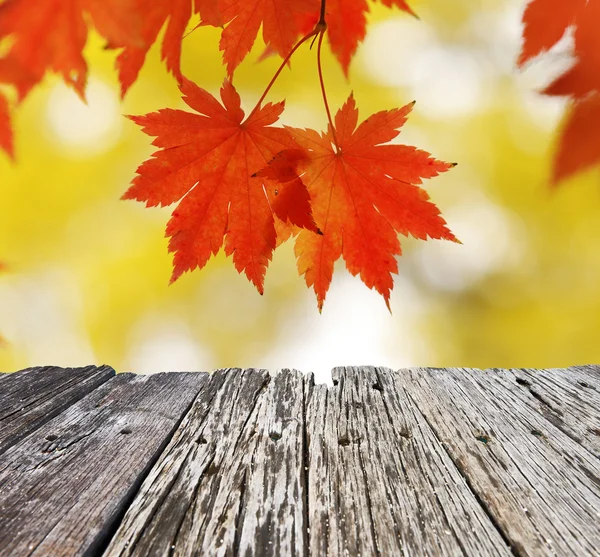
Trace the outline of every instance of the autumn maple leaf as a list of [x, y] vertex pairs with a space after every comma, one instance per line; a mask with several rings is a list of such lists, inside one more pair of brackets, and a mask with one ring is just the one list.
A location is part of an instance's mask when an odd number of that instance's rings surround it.
[[309, 191], [315, 221], [323, 235], [300, 231], [295, 244], [299, 272], [304, 275], [307, 285], [315, 290], [320, 310], [332, 279], [334, 262], [342, 256], [351, 275], [359, 275], [366, 285], [377, 290], [384, 298], [389, 308], [390, 291], [393, 287], [392, 273], [399, 271], [395, 256], [402, 254], [397, 232], [422, 239], [437, 238], [457, 241], [426, 192], [418, 186], [424, 178], [430, 178], [454, 166], [434, 159], [428, 153], [409, 146], [385, 143], [396, 137], [413, 105], [374, 114], [357, 127], [358, 112], [352, 95], [336, 115], [334, 127], [329, 126], [327, 134], [308, 129], [288, 128], [294, 139], [304, 150], [303, 156], [288, 156], [289, 165], [274, 165], [282, 180], [289, 180], [291, 169], [302, 181]]
[[580, 8], [574, 22], [575, 27], [574, 35], [576, 63], [545, 89], [544, 93], [552, 95], [569, 95], [582, 98], [590, 93], [600, 91], [600, 37], [598, 33], [600, 22], [600, 2], [596, 0], [590, 0]]
[[[0, 146], [11, 158], [14, 157], [14, 152], [11, 124], [10, 109], [7, 99], [0, 93]], [[0, 262], [0, 270], [2, 268]]]
[[517, 63], [521, 66], [532, 58], [548, 50], [560, 40], [570, 26], [574, 25], [581, 8], [586, 4], [587, 0], [533, 0], [527, 6], [524, 12], [522, 20], [524, 26], [522, 49]]
[[[161, 53], [162, 58], [166, 63], [167, 68], [180, 82], [182, 78], [181, 67], [181, 55], [182, 41], [188, 24], [192, 16], [192, 0], [134, 0], [138, 11], [144, 14], [141, 31], [142, 40], [140, 44], [125, 47], [117, 59], [117, 65], [123, 96], [135, 80], [144, 62], [146, 54], [157, 38], [160, 31], [166, 23], [166, 28], [162, 44]], [[204, 24], [216, 25], [222, 24], [222, 17], [218, 7], [218, 0], [194, 0], [194, 13], [200, 13]]]
[[317, 13], [319, 4], [318, 0], [245, 0], [231, 3], [222, 9], [223, 22], [228, 23], [222, 34], [220, 42], [220, 48], [223, 53], [223, 59], [227, 67], [228, 74], [230, 78], [237, 67], [250, 51], [262, 25], [263, 38], [268, 47], [284, 58], [288, 55], [301, 33], [300, 22], [301, 16], [306, 14]]
[[21, 100], [27, 95], [33, 86], [40, 82], [48, 70], [56, 72], [83, 97], [87, 76], [87, 65], [82, 54], [88, 35], [87, 25], [84, 15], [88, 14], [97, 30], [111, 46], [122, 47], [137, 43], [140, 39], [138, 34], [140, 18], [132, 0], [36, 0], [34, 7], [29, 0], [7, 0], [0, 4], [0, 39], [9, 37], [12, 43], [8, 52], [0, 61], [0, 82], [15, 85]]
[[578, 172], [586, 169], [600, 162], [600, 94], [594, 94], [579, 102], [573, 103], [569, 109], [560, 133], [559, 146], [554, 160], [552, 182], [554, 184]]
[[[279, 152], [296, 146], [288, 130], [272, 126], [283, 111], [284, 103], [268, 104], [254, 110], [246, 120], [240, 105], [240, 98], [232, 84], [226, 80], [221, 90], [222, 104], [208, 92], [184, 78], [180, 87], [185, 103], [199, 113], [168, 109], [142, 116], [130, 117], [149, 135], [157, 137], [152, 143], [161, 149], [140, 166], [130, 188], [123, 197], [146, 202], [146, 206], [167, 205], [180, 201], [168, 223], [166, 233], [170, 238], [169, 249], [174, 255], [173, 282], [185, 271], [203, 267], [224, 244], [226, 255], [232, 255], [235, 268], [245, 274], [262, 294], [266, 269], [276, 245], [274, 210], [283, 218], [296, 215], [285, 207], [272, 208], [265, 192], [265, 178], [252, 176]], [[294, 224], [316, 229], [307, 203], [307, 213], [294, 220]]]
[[[333, 52], [343, 68], [344, 74], [348, 74], [349, 66], [359, 44], [364, 40], [366, 33], [366, 15], [369, 9], [367, 0], [327, 0], [327, 9], [328, 38]], [[380, 0], [387, 7], [395, 6], [408, 13], [415, 15], [405, 0]]]
[[573, 0], [566, 2], [559, 0], [533, 0], [527, 7], [523, 16], [524, 29], [522, 50], [519, 59], [519, 66], [523, 64], [544, 51], [549, 49], [561, 39], [569, 27], [574, 27], [574, 53], [576, 60], [573, 66], [556, 79], [542, 92], [549, 95], [570, 96], [573, 100], [560, 132], [558, 148], [553, 164], [552, 183], [555, 184], [577, 172], [600, 162], [600, 149], [598, 148], [600, 123], [600, 37], [598, 33], [598, 26], [600, 22], [600, 0]]
[[572, 67], [560, 76], [543, 91], [550, 95], [566, 95], [583, 97], [589, 93], [600, 89], [600, 38], [597, 33], [600, 22], [600, 3], [596, 0], [571, 0], [567, 2], [560, 0], [533, 0], [527, 7], [523, 16], [524, 29], [522, 50], [518, 62], [521, 66], [532, 58], [549, 49], [560, 40], [570, 26], [574, 28], [574, 53], [576, 61]]

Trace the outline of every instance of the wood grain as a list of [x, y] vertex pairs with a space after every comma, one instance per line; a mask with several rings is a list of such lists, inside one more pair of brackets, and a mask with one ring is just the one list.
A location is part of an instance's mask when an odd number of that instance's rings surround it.
[[200, 395], [191, 411], [142, 487], [105, 555], [162, 555], [172, 551], [178, 555], [305, 555], [306, 531], [304, 520], [303, 405], [304, 382], [301, 373], [284, 370], [272, 380], [266, 370], [220, 370], [211, 377], [210, 385]]
[[310, 555], [510, 555], [510, 551], [492, 522], [481, 508], [477, 500], [414, 404], [409, 400], [389, 370], [361, 367], [334, 370], [334, 387], [330, 389], [320, 385], [314, 388], [309, 401], [308, 412]]
[[[40, 372], [0, 376], [0, 410], [22, 398], [36, 423], [0, 455], [0, 555], [207, 556], [281, 557], [418, 556], [494, 556], [599, 555], [600, 540], [600, 466], [598, 432], [600, 428], [600, 367], [590, 366], [546, 370], [496, 369], [491, 370], [419, 368], [396, 371], [366, 366], [334, 369], [334, 386], [315, 385], [312, 375], [286, 370], [272, 376], [264, 369], [228, 369], [209, 374], [118, 375], [69, 403], [53, 417], [43, 418], [38, 406], [56, 412], [59, 389], [51, 389], [50, 376]], [[5, 410], [5, 419], [21, 413]], [[69, 376], [56, 368], [56, 378]], [[3, 387], [16, 376], [10, 391]]]
[[206, 380], [207, 374], [160, 374], [149, 376], [122, 374], [113, 378], [7, 450], [0, 458], [0, 546], [2, 555], [68, 556], [93, 553], [104, 545], [148, 470], [153, 464]]
[[115, 375], [114, 370], [107, 366], [89, 366], [78, 368], [40, 367], [30, 368], [11, 374], [3, 374], [0, 379], [0, 455], [8, 448], [79, 400]]
[[495, 370], [447, 369], [406, 369], [399, 374], [405, 388], [484, 506], [519, 555], [595, 555], [600, 545], [598, 514], [600, 507], [600, 461], [585, 448], [544, 417], [531, 399], [523, 396], [521, 384], [507, 382]]
[[521, 392], [529, 398], [529, 405], [535, 408], [550, 422], [600, 459], [600, 366], [582, 366], [565, 369], [547, 369], [533, 370], [529, 369], [505, 370], [496, 370], [497, 376], [509, 383], [513, 382], [521, 386]]

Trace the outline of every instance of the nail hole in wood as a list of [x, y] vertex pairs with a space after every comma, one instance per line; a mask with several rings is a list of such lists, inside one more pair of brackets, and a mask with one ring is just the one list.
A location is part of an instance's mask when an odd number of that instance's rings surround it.
[[207, 440], [204, 436], [200, 436], [200, 437], [196, 439], [196, 443], [198, 444], [205, 445], [209, 442]]
[[273, 441], [277, 441], [281, 439], [281, 434], [277, 432], [271, 432], [269, 436]]
[[409, 429], [407, 428], [403, 428], [405, 429], [401, 429], [399, 433], [400, 436], [406, 439], [411, 439], [412, 437], [412, 435]]
[[126, 435], [133, 433], [131, 432], [133, 431], [129, 428], [123, 428], [120, 432], [121, 434]]
[[51, 434], [45, 437], [46, 440], [51, 442], [56, 440], [58, 437], [57, 435]]
[[475, 436], [477, 440], [481, 442], [486, 445], [490, 443], [491, 442], [491, 438], [488, 436], [484, 434], [479, 434]]
[[211, 464], [206, 471], [206, 475], [214, 475], [218, 473], [219, 469], [217, 465], [213, 464]]
[[350, 444], [350, 440], [348, 437], [344, 436], [345, 437], [340, 437], [338, 441], [339, 445], [342, 446], [346, 447], [347, 446]]
[[517, 379], [516, 377], [516, 383], [522, 386], [526, 386], [527, 387], [531, 386], [531, 382], [528, 381], [524, 379], [518, 377]]
[[333, 379], [333, 384], [334, 386], [338, 386], [339, 382], [337, 379]]
[[531, 434], [539, 438], [545, 437], [544, 436], [544, 435], [540, 430], [534, 429], [532, 431], [531, 429]]
[[378, 383], [374, 383], [372, 386], [373, 389], [381, 392], [383, 391], [383, 387]]
[[592, 388], [591, 385], [586, 382], [582, 381], [579, 381], [578, 383], [581, 387], [586, 388]]

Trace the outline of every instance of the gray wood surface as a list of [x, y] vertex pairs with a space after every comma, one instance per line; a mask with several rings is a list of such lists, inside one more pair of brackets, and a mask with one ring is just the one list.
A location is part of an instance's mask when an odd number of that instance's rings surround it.
[[309, 459], [309, 517], [311, 555], [510, 555], [510, 551], [494, 525], [488, 517], [415, 405], [405, 394], [401, 384], [390, 371], [365, 367], [333, 370], [334, 388], [316, 386], [312, 393], [307, 411]]
[[272, 379], [265, 370], [220, 370], [212, 376], [209, 387], [202, 392], [132, 504], [105, 555], [166, 555], [171, 550], [178, 555], [306, 555], [305, 498], [303, 450], [303, 427], [304, 381], [301, 373], [286, 370]]
[[598, 555], [600, 539], [600, 461], [589, 450], [553, 424], [537, 407], [537, 399], [523, 396], [523, 385], [506, 380], [506, 374], [493, 370], [456, 369], [414, 369], [401, 372], [406, 390], [424, 415], [427, 422], [448, 452], [489, 514], [496, 522], [517, 553], [523, 555]]
[[[285, 370], [268, 383], [267, 373], [252, 370], [219, 372], [212, 378], [218, 389], [216, 394], [204, 391], [141, 489], [105, 555], [167, 555], [170, 549], [177, 555], [399, 555], [403, 554], [440, 555], [510, 555], [506, 544], [429, 428], [419, 428], [419, 411], [405, 398], [390, 400], [391, 408], [387, 410], [381, 393], [371, 387], [377, 380], [374, 369], [347, 369], [333, 389], [313, 385], [312, 378]], [[210, 409], [203, 397], [211, 397]]]
[[[271, 376], [266, 370], [232, 369], [203, 374], [118, 375], [32, 430], [0, 455], [0, 555], [208, 556], [281, 557], [332, 556], [591, 556], [600, 555], [600, 367], [584, 366], [565, 369], [454, 369], [416, 368], [396, 371], [371, 367], [336, 368], [333, 387], [314, 385], [313, 376], [287, 370]], [[0, 409], [5, 392], [6, 377], [0, 375]], [[29, 395], [35, 401], [36, 382], [29, 381]]]
[[115, 375], [114, 370], [107, 366], [88, 366], [79, 368], [37, 367], [24, 370], [11, 374], [0, 374], [0, 454], [25, 436], [51, 419]]
[[529, 399], [528, 404], [535, 408], [558, 428], [581, 444], [596, 456], [600, 458], [600, 424], [598, 417], [600, 406], [600, 369], [596, 366], [582, 366], [565, 369], [515, 370], [497, 370], [498, 375], [506, 380], [515, 382], [522, 387], [522, 392], [536, 400]]
[[161, 374], [150, 376], [122, 374], [110, 380], [0, 455], [0, 553], [3, 557], [16, 555], [59, 556], [93, 554], [103, 547], [142, 480], [161, 452], [207, 378], [207, 374]]

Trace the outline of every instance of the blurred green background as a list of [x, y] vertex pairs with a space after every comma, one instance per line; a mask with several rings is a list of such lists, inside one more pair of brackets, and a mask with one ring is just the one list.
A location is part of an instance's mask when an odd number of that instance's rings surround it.
[[[348, 83], [330, 55], [324, 63], [331, 105], [337, 108], [353, 89], [362, 116], [417, 100], [413, 113], [398, 140], [431, 151], [437, 158], [460, 163], [454, 170], [424, 185], [463, 244], [406, 240], [389, 314], [382, 299], [339, 266], [321, 316], [313, 296], [297, 273], [291, 243], [277, 250], [261, 297], [222, 254], [201, 271], [189, 273], [168, 287], [171, 265], [163, 230], [172, 208], [146, 209], [139, 203], [119, 200], [139, 165], [152, 151], [148, 137], [121, 115], [183, 106], [174, 79], [166, 73], [155, 44], [139, 79], [121, 105], [112, 53], [103, 50], [100, 37], [92, 35], [86, 50], [91, 69], [87, 107], [54, 76], [28, 97], [15, 116], [17, 163], [0, 156], [0, 258], [10, 269], [0, 276], [0, 332], [7, 342], [0, 350], [0, 370], [10, 371], [33, 365], [82, 365], [106, 362], [119, 371], [209, 370], [228, 366], [292, 367], [316, 373], [318, 381], [326, 381], [334, 365], [551, 367], [600, 361], [600, 192], [596, 169], [549, 191], [550, 162], [565, 101], [541, 97], [535, 92], [569, 61], [560, 48], [520, 73], [515, 69], [525, 0], [416, 0], [412, 3], [421, 20], [374, 5], [368, 35], [356, 56]], [[293, 59], [292, 72], [284, 71], [268, 99], [288, 99], [283, 123], [320, 129], [327, 123], [319, 94], [314, 53], [303, 48]], [[224, 76], [217, 47], [218, 30], [201, 28], [184, 39], [183, 71], [189, 77], [216, 94]], [[234, 77], [246, 109], [252, 108], [280, 61], [274, 58], [258, 63], [260, 44]]]

